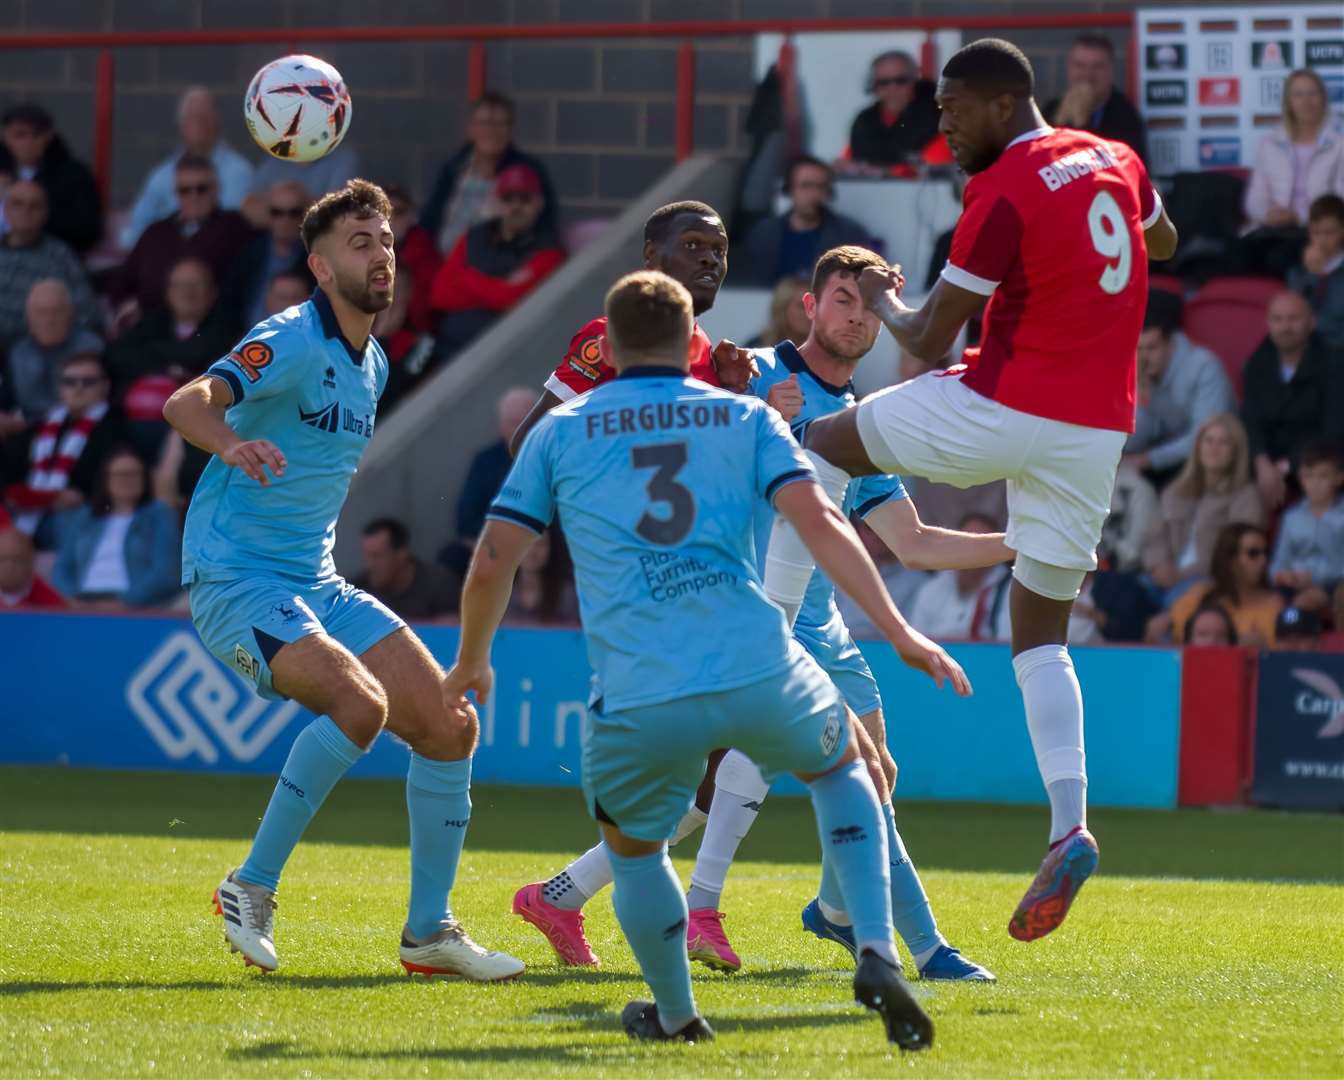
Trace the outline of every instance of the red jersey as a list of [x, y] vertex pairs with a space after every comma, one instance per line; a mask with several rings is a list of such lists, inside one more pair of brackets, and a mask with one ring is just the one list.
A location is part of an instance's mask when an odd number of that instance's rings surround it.
[[[604, 334], [607, 320], [605, 315], [593, 319], [574, 336], [563, 359], [546, 381], [545, 388], [564, 402], [616, 377], [616, 371], [601, 360], [598, 342]], [[714, 367], [710, 340], [696, 323], [693, 332], [693, 342], [699, 346], [698, 357], [690, 364], [690, 375], [713, 386], [721, 386]]]
[[1148, 266], [1143, 231], [1157, 221], [1162, 204], [1139, 157], [1126, 145], [1072, 129], [1041, 129], [1017, 137], [991, 167], [969, 179], [943, 278], [954, 285], [991, 298], [983, 316], [981, 345], [966, 352], [965, 385], [1018, 411], [1083, 426], [1127, 432], [1134, 431], [1137, 341], [1146, 311]]

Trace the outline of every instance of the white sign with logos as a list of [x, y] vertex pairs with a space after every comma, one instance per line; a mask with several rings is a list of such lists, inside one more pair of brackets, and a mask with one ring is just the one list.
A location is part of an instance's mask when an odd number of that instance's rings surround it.
[[1135, 14], [1138, 46], [1138, 105], [1147, 122], [1152, 170], [1157, 176], [1209, 168], [1250, 167], [1260, 134], [1281, 124], [1281, 102], [1285, 78], [1292, 71], [1306, 66], [1316, 71], [1325, 83], [1333, 112], [1344, 117], [1344, 10], [1337, 4], [1282, 4], [1243, 6], [1139, 9]]

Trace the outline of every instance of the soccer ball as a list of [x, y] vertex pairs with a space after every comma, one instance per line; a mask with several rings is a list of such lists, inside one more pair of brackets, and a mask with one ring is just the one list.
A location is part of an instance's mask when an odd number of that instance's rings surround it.
[[290, 55], [268, 63], [257, 72], [247, 89], [244, 102], [244, 116], [248, 129], [257, 145], [273, 157], [291, 162], [312, 162], [332, 151], [340, 142], [348, 129], [352, 112], [351, 97], [339, 72], [329, 63], [309, 55]]

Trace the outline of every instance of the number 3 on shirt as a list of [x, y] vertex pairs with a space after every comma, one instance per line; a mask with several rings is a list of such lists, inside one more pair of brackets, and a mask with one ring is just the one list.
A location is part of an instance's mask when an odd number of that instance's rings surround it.
[[1122, 212], [1112, 195], [1102, 190], [1094, 198], [1088, 210], [1088, 224], [1094, 249], [1109, 262], [1098, 282], [1103, 291], [1113, 295], [1122, 292], [1130, 280], [1132, 265], [1132, 243]]
[[631, 449], [632, 466], [637, 469], [656, 469], [645, 487], [651, 502], [668, 504], [668, 516], [658, 516], [646, 510], [637, 523], [636, 532], [649, 542], [665, 546], [670, 546], [680, 543], [690, 531], [694, 522], [696, 509], [694, 496], [689, 489], [674, 478], [687, 462], [687, 443], [678, 443], [638, 446]]

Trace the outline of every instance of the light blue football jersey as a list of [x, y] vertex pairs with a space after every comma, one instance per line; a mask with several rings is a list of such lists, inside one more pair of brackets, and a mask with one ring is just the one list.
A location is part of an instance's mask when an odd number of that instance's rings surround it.
[[[855, 406], [856, 400], [852, 385], [837, 386], [823, 381], [812, 372], [795, 346], [786, 340], [773, 348], [753, 350], [760, 374], [751, 380], [750, 391], [764, 400], [771, 387], [796, 373], [804, 398], [802, 409], [790, 423], [796, 435], [812, 420]], [[842, 509], [847, 518], [852, 512], [864, 517], [889, 500], [908, 498], [902, 482], [897, 476], [876, 475], [856, 478], [848, 485]], [[795, 625], [800, 634], [825, 627], [839, 617], [835, 602], [835, 588], [829, 577], [817, 568], [811, 577]], [[757, 511], [755, 534], [759, 564], [762, 570], [774, 517], [767, 506]]]
[[788, 667], [788, 630], [781, 611], [765, 595], [754, 552], [753, 519], [758, 503], [769, 503], [782, 485], [815, 477], [809, 463], [779, 416], [758, 400], [710, 387], [671, 367], [637, 367], [552, 410], [528, 436], [488, 516], [541, 531], [558, 515], [575, 565], [581, 616], [592, 669], [607, 710], [618, 710], [742, 686], [775, 675]]
[[336, 576], [332, 555], [335, 526], [360, 458], [373, 432], [376, 406], [387, 381], [388, 362], [382, 349], [371, 336], [361, 354], [343, 337], [329, 300], [319, 289], [312, 299], [259, 323], [227, 356], [211, 365], [207, 373], [227, 383], [234, 397], [225, 418], [243, 440], [268, 439], [286, 456], [287, 469], [266, 487], [213, 457], [199, 480], [186, 515], [181, 582], [223, 580], [261, 571], [310, 580]]

